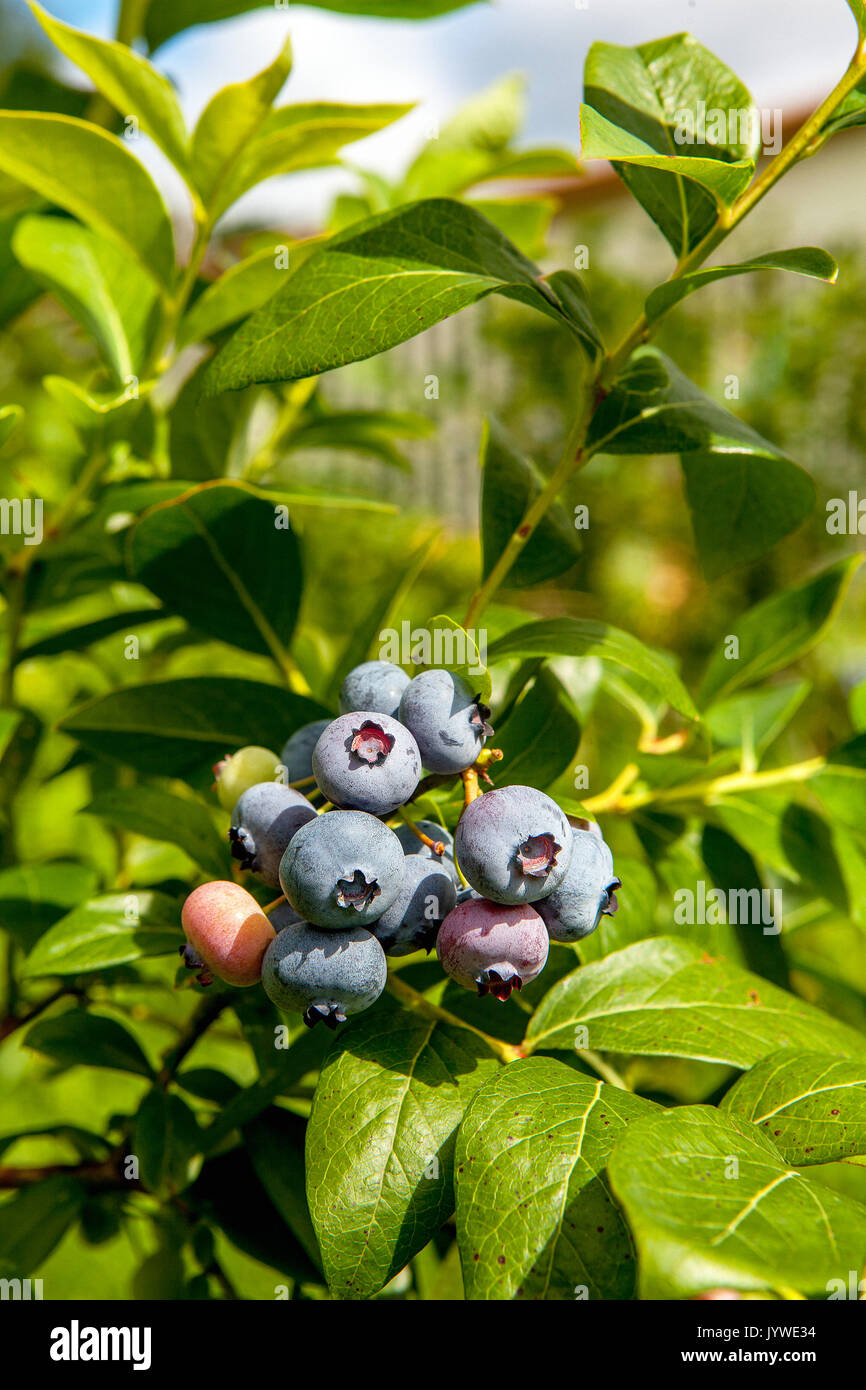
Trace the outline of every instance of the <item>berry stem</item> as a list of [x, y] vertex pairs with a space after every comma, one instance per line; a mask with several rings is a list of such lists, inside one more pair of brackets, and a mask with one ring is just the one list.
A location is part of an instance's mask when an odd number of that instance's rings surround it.
[[281, 894], [279, 897], [262, 907], [262, 911], [266, 916], [271, 914], [278, 906], [287, 901], [285, 894]]
[[471, 1032], [484, 1041], [490, 1050], [505, 1064], [519, 1059], [525, 1055], [521, 1049], [491, 1036], [437, 1005], [399, 979], [395, 974], [390, 973], [386, 988], [404, 1007], [433, 1021], [447, 1024]]
[[435, 841], [430, 837], [420, 830], [413, 820], [409, 816], [404, 807], [400, 807], [399, 814], [404, 823], [409, 827], [418, 840], [433, 851], [437, 856], [442, 857], [445, 852], [445, 843], [442, 841]]
[[301, 779], [290, 782], [286, 785], [293, 789], [301, 789], [305, 787], [316, 785], [316, 777], [312, 775]]
[[464, 809], [482, 794], [479, 784], [479, 775], [476, 767], [467, 768], [462, 774], [464, 793]]

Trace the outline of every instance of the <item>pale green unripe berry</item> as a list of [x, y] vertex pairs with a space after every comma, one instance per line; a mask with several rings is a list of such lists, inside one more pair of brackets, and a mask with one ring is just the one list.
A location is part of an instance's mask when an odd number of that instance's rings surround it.
[[263, 747], [251, 745], [240, 749], [234, 754], [226, 757], [214, 767], [218, 800], [222, 808], [230, 812], [243, 793], [257, 783], [276, 780], [280, 764], [276, 754]]

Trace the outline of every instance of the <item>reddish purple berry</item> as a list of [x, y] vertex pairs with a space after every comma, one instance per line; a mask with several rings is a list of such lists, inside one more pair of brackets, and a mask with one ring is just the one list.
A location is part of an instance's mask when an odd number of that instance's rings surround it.
[[476, 990], [481, 995], [488, 993], [503, 1001], [540, 973], [547, 960], [549, 945], [548, 934], [541, 918], [534, 908], [526, 905], [502, 905], [483, 899], [468, 899], [453, 909], [440, 928], [436, 945], [438, 958], [446, 972], [461, 985]]

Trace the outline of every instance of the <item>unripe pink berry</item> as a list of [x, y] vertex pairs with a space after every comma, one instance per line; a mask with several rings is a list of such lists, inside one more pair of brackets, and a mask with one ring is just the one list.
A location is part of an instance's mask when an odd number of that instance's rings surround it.
[[239, 987], [251, 986], [260, 980], [263, 956], [275, 934], [270, 922], [250, 893], [233, 881], [212, 881], [195, 889], [185, 901], [182, 911], [182, 924], [189, 943], [211, 973], [227, 983]]

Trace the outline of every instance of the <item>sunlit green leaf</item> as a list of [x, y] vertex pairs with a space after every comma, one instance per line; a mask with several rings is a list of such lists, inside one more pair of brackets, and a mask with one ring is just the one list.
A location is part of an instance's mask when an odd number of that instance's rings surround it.
[[124, 118], [134, 118], [141, 130], [152, 137], [175, 166], [183, 173], [188, 164], [188, 138], [182, 113], [172, 83], [141, 55], [125, 44], [103, 39], [63, 23], [31, 0], [31, 8], [42, 27], [57, 48], [90, 77], [96, 87]]
[[162, 287], [170, 285], [174, 269], [174, 250], [171, 223], [161, 197], [149, 173], [117, 137], [83, 120], [47, 113], [0, 111], [0, 169], [24, 182], [42, 196], [67, 210], [97, 232], [115, 240]]

